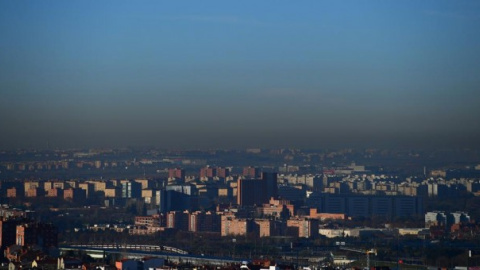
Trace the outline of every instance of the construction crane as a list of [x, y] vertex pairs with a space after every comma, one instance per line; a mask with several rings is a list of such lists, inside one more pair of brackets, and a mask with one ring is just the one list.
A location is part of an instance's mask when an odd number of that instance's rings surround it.
[[366, 254], [366, 259], [367, 269], [370, 270], [370, 254], [374, 254], [375, 256], [377, 255], [377, 251], [376, 249], [364, 250], [353, 249], [351, 248], [342, 247], [339, 249], [343, 250], [355, 252], [359, 253]]

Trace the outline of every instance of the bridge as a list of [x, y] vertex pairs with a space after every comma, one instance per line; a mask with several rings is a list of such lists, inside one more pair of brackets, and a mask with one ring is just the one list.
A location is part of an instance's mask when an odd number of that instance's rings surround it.
[[238, 264], [248, 259], [240, 258], [232, 258], [196, 255], [189, 255], [188, 252], [172, 247], [149, 245], [138, 245], [122, 244], [124, 245], [110, 244], [106, 245], [102, 244], [103, 245], [65, 245], [59, 247], [61, 254], [70, 251], [82, 251], [84, 252], [93, 258], [98, 259], [105, 259], [109, 255], [113, 255], [122, 256], [123, 258], [140, 259], [147, 257], [151, 257], [162, 258], [171, 262], [178, 263], [190, 263], [196, 265], [209, 265], [224, 266], [234, 264]]
[[174, 247], [157, 245], [150, 245], [128, 244], [75, 244], [73, 245], [69, 245], [69, 247], [74, 248], [74, 247], [83, 248], [110, 250], [136, 250], [153, 252], [165, 252], [178, 254], [187, 255], [189, 252]]

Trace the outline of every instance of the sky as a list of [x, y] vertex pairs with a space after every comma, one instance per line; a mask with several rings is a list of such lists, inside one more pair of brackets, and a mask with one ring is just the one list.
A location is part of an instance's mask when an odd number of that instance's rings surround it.
[[0, 1], [0, 149], [45, 148], [152, 146], [163, 148], [208, 148], [281, 147], [318, 148], [335, 146], [360, 147], [404, 146], [409, 147], [480, 147], [480, 1], [319, 1], [147, 1], [57, 1]]

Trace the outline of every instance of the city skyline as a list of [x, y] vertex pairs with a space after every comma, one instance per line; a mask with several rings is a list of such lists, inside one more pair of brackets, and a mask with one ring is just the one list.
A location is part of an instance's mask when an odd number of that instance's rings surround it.
[[166, 148], [300, 147], [361, 146], [480, 147], [480, 127], [476, 119], [480, 113], [479, 79], [480, 67], [480, 4], [472, 1], [404, 1], [400, 2], [308, 1], [294, 4], [286, 1], [236, 2], [209, 1], [205, 2], [186, 2], [68, 1], [33, 2], [29, 1], [0, 2], [0, 90], [0, 149], [24, 147], [95, 147], [156, 146]]

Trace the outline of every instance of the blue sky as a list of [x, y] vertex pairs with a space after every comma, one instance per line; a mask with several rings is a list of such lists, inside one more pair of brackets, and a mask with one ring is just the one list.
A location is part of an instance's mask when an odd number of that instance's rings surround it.
[[369, 145], [479, 146], [480, 83], [480, 2], [473, 1], [74, 1], [0, 1], [0, 148], [44, 147], [47, 141], [55, 147], [82, 147], [148, 145], [170, 148], [271, 147], [327, 147], [331, 145]]

